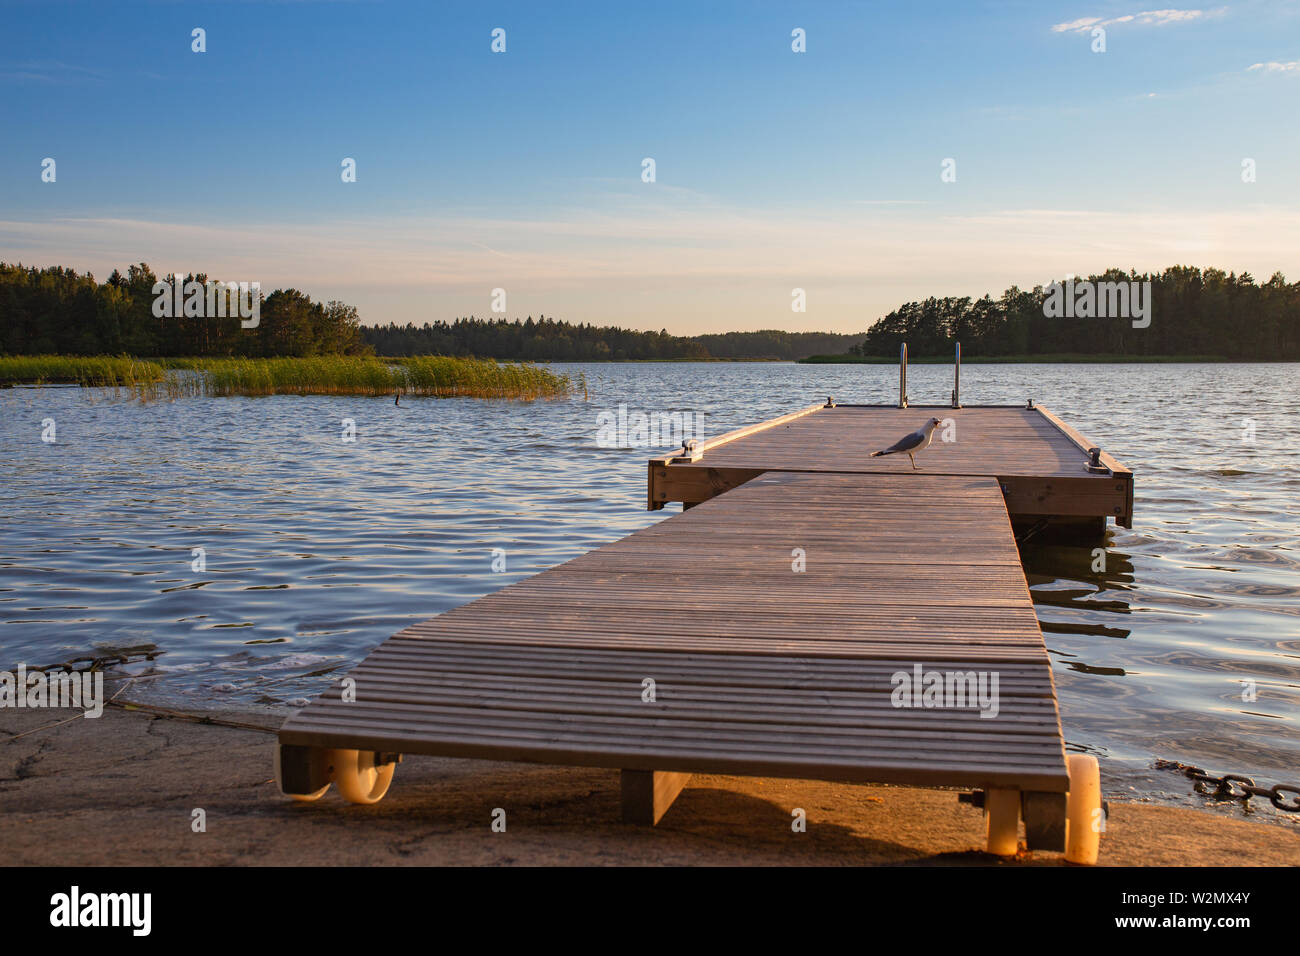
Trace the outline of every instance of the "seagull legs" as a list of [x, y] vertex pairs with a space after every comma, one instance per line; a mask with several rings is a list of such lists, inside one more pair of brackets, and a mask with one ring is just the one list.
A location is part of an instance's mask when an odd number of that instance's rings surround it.
[[911, 463], [914, 470], [920, 470], [916, 464], [912, 453], [908, 452]]

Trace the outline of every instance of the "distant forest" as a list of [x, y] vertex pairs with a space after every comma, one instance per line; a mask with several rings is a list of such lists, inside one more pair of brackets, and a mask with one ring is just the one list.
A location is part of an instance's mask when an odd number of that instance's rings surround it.
[[380, 355], [397, 356], [433, 354], [555, 361], [759, 359], [792, 360], [823, 352], [843, 352], [859, 340], [861, 335], [767, 330], [681, 337], [666, 332], [647, 332], [558, 321], [544, 317], [519, 320], [469, 318], [446, 322], [368, 327], [361, 329], [366, 342]]
[[[279, 289], [261, 299], [258, 327], [242, 329], [239, 318], [154, 317], [152, 288], [159, 278], [145, 263], [130, 266], [125, 274], [115, 270], [104, 283], [97, 283], [92, 275], [61, 267], [40, 269], [0, 263], [0, 354], [130, 355], [137, 357], [190, 356], [301, 356], [323, 354], [362, 354], [370, 352], [360, 333], [357, 309], [340, 302], [319, 303], [295, 289]], [[187, 278], [203, 283], [208, 277], [198, 273]]]
[[[144, 262], [113, 273], [104, 283], [65, 267], [36, 268], [0, 263], [0, 354], [127, 354], [137, 356], [305, 356], [322, 354], [443, 355], [541, 361], [658, 360], [794, 360], [821, 353], [894, 357], [905, 340], [912, 356], [947, 355], [958, 340], [968, 356], [1079, 354], [1142, 356], [1218, 356], [1237, 359], [1300, 360], [1300, 282], [1288, 284], [1280, 273], [1258, 285], [1251, 275], [1179, 266], [1154, 275], [1111, 271], [1090, 277], [1093, 282], [1151, 282], [1151, 323], [1136, 329], [1129, 318], [1046, 317], [1044, 313], [1045, 288], [1009, 288], [997, 298], [932, 298], [900, 306], [859, 335], [771, 330], [683, 336], [543, 318], [518, 320], [466, 318], [415, 325], [362, 326], [356, 308], [336, 300], [320, 304], [296, 289], [278, 289], [261, 298], [259, 326], [245, 330], [237, 318], [155, 317], [153, 287], [158, 278]], [[206, 275], [189, 276], [202, 284]]]
[[897, 356], [900, 343], [907, 342], [910, 356], [951, 355], [954, 343], [960, 340], [965, 355], [980, 356], [1078, 354], [1141, 356], [1216, 356], [1233, 359], [1300, 360], [1300, 282], [1288, 284], [1280, 272], [1260, 286], [1249, 273], [1235, 274], [1216, 269], [1175, 266], [1157, 274], [1124, 273], [1116, 269], [1086, 278], [1092, 282], [1150, 282], [1150, 326], [1135, 329], [1130, 318], [1047, 317], [1043, 312], [1047, 290], [1039, 286], [1028, 292], [1012, 286], [996, 298], [931, 298], [901, 306], [871, 326], [864, 341], [849, 350], [851, 355]]

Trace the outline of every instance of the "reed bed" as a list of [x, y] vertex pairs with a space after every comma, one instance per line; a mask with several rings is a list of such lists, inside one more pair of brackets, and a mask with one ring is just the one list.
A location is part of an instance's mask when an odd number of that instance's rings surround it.
[[[284, 394], [463, 397], [531, 400], [571, 395], [575, 388], [573, 378], [531, 365], [467, 358], [424, 356], [387, 359], [370, 356], [328, 356], [293, 358], [168, 358], [156, 362], [124, 358], [85, 358], [54, 356], [0, 358], [0, 384], [30, 383], [35, 384], [74, 383], [88, 386], [133, 387], [141, 400], [175, 399], [196, 395], [219, 396], [254, 396]], [[585, 381], [580, 374], [576, 387], [585, 390]]]
[[532, 399], [567, 396], [574, 388], [568, 375], [557, 375], [534, 366], [464, 358], [425, 356], [387, 360], [371, 357], [327, 356], [311, 358], [229, 359], [205, 361], [196, 367], [202, 392], [213, 396], [290, 394], [383, 395]]
[[0, 357], [0, 385], [18, 385], [73, 384], [89, 387], [150, 387], [162, 382], [166, 375], [166, 369], [157, 362], [127, 357], [36, 355]]
[[195, 369], [200, 392], [211, 396], [294, 394], [380, 395], [393, 393], [399, 385], [388, 365], [372, 358], [325, 356], [302, 358], [240, 358], [209, 360], [199, 363]]
[[[569, 375], [553, 373], [533, 365], [517, 363], [501, 363], [491, 360], [437, 356], [417, 356], [397, 360], [404, 392], [417, 395], [535, 399], [568, 396], [576, 385]], [[585, 390], [585, 380], [579, 383]]]

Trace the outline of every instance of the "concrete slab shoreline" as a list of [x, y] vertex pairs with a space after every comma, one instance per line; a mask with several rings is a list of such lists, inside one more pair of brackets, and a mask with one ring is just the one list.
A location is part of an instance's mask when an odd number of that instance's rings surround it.
[[[212, 714], [242, 723], [265, 726], [264, 733], [109, 708], [101, 719], [81, 719], [8, 740], [71, 715], [57, 710], [0, 712], [0, 850], [7, 866], [194, 865], [870, 865], [971, 866], [1065, 865], [1060, 854], [1042, 853], [1001, 861], [984, 853], [983, 815], [946, 792], [778, 779], [697, 776], [655, 830], [621, 823], [618, 771], [419, 757], [402, 763], [393, 792], [375, 807], [349, 806], [332, 793], [316, 804], [298, 805], [281, 796], [271, 778], [271, 750], [280, 718], [254, 714]], [[1300, 865], [1300, 826], [1239, 820], [1217, 812], [1114, 801], [1101, 865]], [[791, 832], [792, 808], [807, 811], [807, 833]], [[506, 809], [506, 833], [491, 831], [495, 808]], [[190, 827], [196, 807], [206, 813], [206, 833]]]

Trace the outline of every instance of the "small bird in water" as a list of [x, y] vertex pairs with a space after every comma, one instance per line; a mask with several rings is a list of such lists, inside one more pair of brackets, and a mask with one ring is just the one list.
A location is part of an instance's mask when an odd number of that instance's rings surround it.
[[889, 448], [872, 453], [872, 457], [884, 456], [901, 452], [908, 454], [914, 470], [920, 470], [916, 464], [913, 456], [926, 448], [931, 443], [933, 430], [942, 423], [938, 418], [933, 418], [919, 429], [905, 436]]

